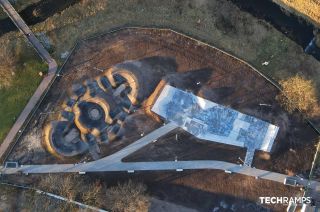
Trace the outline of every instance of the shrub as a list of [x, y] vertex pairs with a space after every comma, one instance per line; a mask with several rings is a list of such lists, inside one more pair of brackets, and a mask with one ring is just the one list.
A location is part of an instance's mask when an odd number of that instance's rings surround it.
[[[84, 178], [74, 174], [68, 174], [64, 175], [58, 174], [48, 175], [43, 175], [38, 185], [41, 190], [55, 194], [59, 195], [68, 199], [78, 201], [91, 206], [100, 207], [101, 205], [102, 188], [103, 188], [102, 184], [98, 181], [91, 183], [86, 182]], [[63, 201], [57, 201], [57, 200], [44, 195], [40, 195], [35, 198], [34, 202], [37, 210], [47, 210], [70, 211], [77, 211], [80, 209], [77, 205]]]
[[295, 76], [282, 81], [281, 79], [280, 84], [282, 88], [282, 91], [276, 98], [283, 107], [290, 113], [298, 109], [306, 115], [309, 116], [314, 111], [317, 106], [317, 99], [316, 90], [311, 80], [307, 80], [299, 76]]
[[149, 198], [146, 194], [146, 187], [144, 184], [140, 183], [132, 182], [130, 179], [129, 181], [123, 184], [118, 184], [117, 186], [109, 188], [107, 191], [107, 203], [111, 206], [109, 206], [112, 211], [131, 212], [140, 211], [138, 212], [148, 211], [149, 205]]

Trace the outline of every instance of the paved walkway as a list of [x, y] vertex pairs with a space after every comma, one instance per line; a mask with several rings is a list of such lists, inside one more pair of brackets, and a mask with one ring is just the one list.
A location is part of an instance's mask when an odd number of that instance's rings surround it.
[[44, 78], [31, 98], [21, 113], [9, 132], [0, 147], [0, 159], [4, 156], [8, 149], [12, 144], [16, 137], [19, 136], [19, 132], [30, 115], [34, 110], [35, 107], [55, 77], [55, 73], [57, 69], [57, 63], [50, 55], [25, 23], [18, 13], [17, 13], [8, 0], [0, 0], [0, 5], [10, 18], [17, 27], [26, 37], [40, 56], [48, 65], [48, 75]]
[[[287, 176], [283, 174], [258, 169], [231, 163], [220, 161], [210, 160], [188, 161], [176, 161], [154, 162], [122, 162], [121, 160], [125, 157], [147, 145], [153, 142], [158, 138], [178, 127], [174, 123], [169, 123], [150, 133], [128, 146], [114, 154], [98, 160], [86, 163], [76, 164], [37, 165], [26, 165], [15, 168], [6, 168], [2, 167], [0, 170], [1, 174], [30, 173], [60, 173], [83, 172], [102, 172], [125, 171], [131, 172], [132, 171], [169, 170], [181, 171], [184, 170], [211, 169], [216, 169], [225, 171], [231, 173], [237, 173], [262, 179], [270, 180], [282, 183]], [[300, 184], [307, 186], [308, 184], [311, 189], [316, 192], [320, 192], [320, 183], [316, 181], [307, 181], [309, 180], [297, 178]]]
[[[180, 171], [184, 169], [217, 169], [229, 172], [242, 174], [258, 178], [270, 180], [282, 183], [287, 175], [272, 172], [253, 168], [236, 164], [220, 161], [207, 160], [197, 161], [186, 161], [146, 162], [122, 162], [121, 159], [135, 151], [150, 143], [159, 137], [176, 128], [176, 126], [172, 124], [168, 124], [142, 138], [125, 148], [114, 154], [96, 161], [82, 164], [38, 165], [28, 165], [15, 168], [8, 168], [0, 167], [0, 172], [3, 174], [26, 173], [39, 173], [84, 172], [93, 172], [145, 170], [175, 170]], [[10, 131], [0, 147], [0, 159], [3, 155], [12, 142], [42, 96], [54, 78], [57, 69], [57, 65], [55, 61], [45, 49], [42, 45], [12, 6], [8, 0], [0, 0], [0, 5], [19, 29], [27, 38], [36, 50], [43, 60], [47, 62], [49, 67], [48, 74], [43, 80]], [[304, 179], [298, 179], [300, 184], [305, 185], [309, 184], [309, 186], [314, 192], [319, 193], [320, 191], [320, 183], [315, 181], [308, 181]]]
[[7, 14], [20, 31], [24, 34], [43, 60], [47, 62], [49, 66], [49, 72], [55, 72], [57, 67], [57, 65], [55, 61], [50, 55], [33, 33], [20, 16], [12, 6], [8, 0], [0, 0], [0, 4], [3, 9]]

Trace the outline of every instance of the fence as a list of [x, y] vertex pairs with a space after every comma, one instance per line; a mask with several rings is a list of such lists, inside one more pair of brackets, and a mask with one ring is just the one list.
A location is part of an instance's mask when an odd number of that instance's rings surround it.
[[[112, 31], [105, 32], [86, 38], [78, 40], [72, 49], [66, 60], [64, 62], [60, 69], [59, 68], [58, 74], [62, 71], [69, 58], [80, 43], [86, 41], [97, 38], [98, 37], [104, 36], [108, 34], [112, 34], [123, 30], [131, 30], [129, 29], [137, 30], [141, 29], [142, 30], [150, 30], [165, 31], [169, 31], [194, 41], [200, 44], [216, 50], [227, 55], [235, 60], [236, 60], [251, 68], [253, 70], [259, 75], [264, 78], [267, 82], [271, 83], [276, 89], [280, 91], [282, 90], [280, 85], [269, 76], [265, 74], [262, 73], [255, 68], [251, 65], [243, 60], [234, 56], [227, 52], [211, 45], [204, 42], [198, 39], [189, 36], [173, 29], [156, 27], [140, 27], [136, 26], [138, 27], [121, 27], [110, 30]], [[26, 127], [35, 113], [35, 112], [41, 103], [55, 81], [56, 77], [54, 79], [43, 94], [42, 97], [33, 112], [29, 117], [27, 121], [25, 122], [21, 131], [25, 131]], [[15, 139], [14, 143], [13, 144], [10, 148], [3, 160], [4, 162], [10, 154], [20, 138], [20, 136], [24, 133], [20, 133]], [[309, 119], [305, 118], [306, 122], [320, 135], [320, 131]], [[317, 155], [319, 150], [319, 147], [317, 151], [315, 154]], [[316, 158], [315, 156], [315, 160], [316, 162]]]

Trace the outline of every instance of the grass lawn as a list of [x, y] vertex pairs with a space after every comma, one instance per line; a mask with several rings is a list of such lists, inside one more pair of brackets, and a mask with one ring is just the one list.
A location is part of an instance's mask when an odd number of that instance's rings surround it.
[[7, 88], [0, 89], [0, 125], [0, 143], [2, 142], [8, 132], [18, 116], [21, 111], [22, 111], [28, 100], [30, 98], [40, 82], [41, 82], [42, 77], [39, 76], [39, 72], [45, 72], [48, 66], [40, 60], [30, 60], [23, 65], [19, 66], [19, 71], [17, 71], [11, 86]]

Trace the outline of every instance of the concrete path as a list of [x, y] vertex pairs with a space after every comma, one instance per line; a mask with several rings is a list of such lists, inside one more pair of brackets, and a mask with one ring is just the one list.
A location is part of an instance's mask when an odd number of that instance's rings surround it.
[[[98, 160], [86, 163], [76, 164], [37, 165], [26, 165], [15, 168], [7, 168], [1, 167], [0, 172], [3, 174], [11, 174], [22, 173], [26, 174], [33, 173], [60, 173], [83, 172], [103, 172], [124, 171], [128, 172], [158, 170], [158, 171], [169, 170], [181, 171], [185, 170], [214, 169], [222, 170], [228, 173], [237, 173], [242, 174], [260, 179], [270, 180], [282, 183], [287, 176], [288, 175], [281, 174], [240, 165], [221, 161], [208, 160], [190, 161], [175, 161], [153, 162], [122, 162], [121, 160], [125, 157], [147, 145], [176, 128], [178, 127], [174, 123], [169, 123], [150, 133], [128, 146], [114, 154]], [[305, 186], [309, 185], [310, 188], [316, 192], [320, 192], [320, 183], [316, 181], [309, 181], [305, 179], [296, 178], [300, 184]]]
[[[282, 183], [287, 176], [287, 175], [272, 172], [253, 168], [236, 164], [220, 161], [207, 160], [197, 161], [186, 161], [146, 162], [122, 162], [121, 159], [135, 151], [150, 143], [154, 140], [163, 135], [176, 128], [175, 124], [168, 124], [151, 133], [125, 148], [114, 154], [96, 161], [82, 164], [38, 165], [28, 165], [15, 168], [10, 168], [0, 167], [1, 174], [28, 173], [55, 173], [78, 172], [95, 172], [118, 171], [161, 170], [173, 170], [180, 171], [188, 169], [216, 169], [223, 170], [229, 173], [237, 173], [258, 178], [270, 180]], [[8, 134], [0, 148], [0, 158], [2, 157], [12, 142], [42, 96], [53, 80], [57, 69], [57, 65], [55, 61], [45, 49], [42, 45], [12, 6], [8, 0], [0, 0], [0, 5], [19, 29], [27, 38], [36, 50], [43, 60], [47, 62], [49, 66], [48, 74], [43, 80], [12, 128]], [[315, 181], [310, 181], [303, 179], [298, 179], [299, 183], [306, 186], [307, 184], [315, 193], [320, 193], [320, 183]]]
[[49, 72], [56, 71], [57, 65], [55, 61], [50, 55], [33, 33], [20, 16], [12, 6], [8, 0], [0, 0], [0, 4], [3, 9], [7, 14], [20, 31], [24, 34], [43, 60], [47, 62], [49, 66]]
[[[179, 171], [188, 170], [211, 169], [223, 170], [229, 173], [237, 173], [262, 179], [271, 180], [276, 182], [283, 183], [284, 179], [289, 176], [282, 174], [253, 168], [236, 164], [221, 161], [207, 160], [184, 161], [144, 162], [115, 162], [108, 160], [102, 159], [93, 162], [78, 164], [43, 165], [26, 165], [16, 168], [4, 168], [0, 169], [1, 174], [11, 174], [22, 173], [26, 174], [33, 173], [61, 173], [84, 172], [103, 172], [124, 171], [128, 172], [137, 171], [159, 171], [172, 170]], [[307, 182], [309, 180], [296, 178], [300, 184], [307, 186], [309, 182], [310, 189], [320, 192], [320, 183], [316, 181]]]
[[7, 135], [0, 147], [0, 158], [3, 158], [8, 149], [12, 144], [15, 139], [21, 133], [19, 133], [27, 119], [34, 110], [35, 107], [39, 101], [43, 96], [44, 93], [51, 84], [55, 77], [55, 73], [57, 70], [57, 63], [50, 55], [42, 45], [39, 41], [12, 6], [8, 0], [0, 0], [0, 4], [3, 9], [18, 28], [26, 37], [40, 56], [48, 65], [48, 74], [42, 81], [33, 95], [30, 99]]

